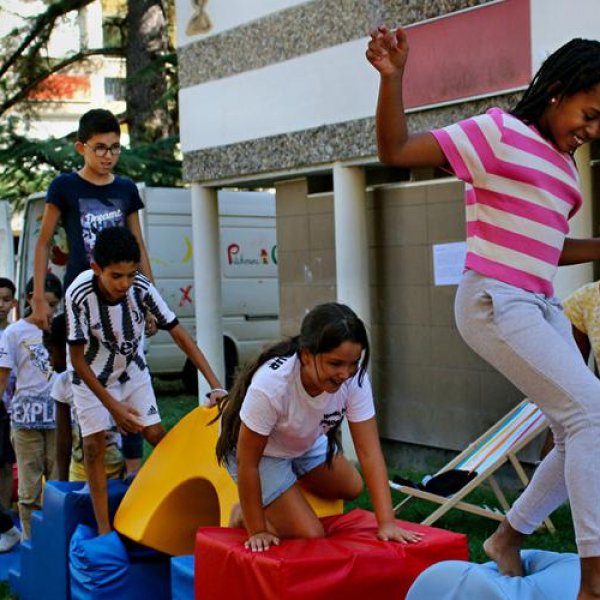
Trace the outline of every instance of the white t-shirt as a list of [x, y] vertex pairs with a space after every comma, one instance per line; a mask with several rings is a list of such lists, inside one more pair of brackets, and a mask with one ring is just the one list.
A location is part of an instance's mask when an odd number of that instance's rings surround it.
[[264, 454], [271, 457], [292, 458], [302, 455], [311, 447], [320, 435], [326, 434], [328, 430], [338, 424], [346, 416], [350, 422], [360, 422], [372, 418], [375, 414], [371, 385], [366, 374], [360, 387], [357, 375], [343, 383], [338, 391], [332, 394], [324, 392], [315, 397], [311, 397], [304, 388], [300, 379], [300, 361], [297, 355], [289, 357], [277, 357], [262, 365], [254, 375], [241, 407], [240, 416], [243, 423], [254, 432], [269, 437]]
[[[150, 281], [141, 274], [137, 274], [124, 299], [116, 302], [108, 302], [102, 296], [98, 288], [97, 280], [92, 270], [87, 270], [77, 276], [66, 292], [65, 307], [67, 318], [67, 337], [69, 345], [84, 344], [86, 361], [102, 385], [107, 386], [117, 382], [122, 383], [131, 380], [149, 381], [149, 375], [143, 351], [142, 339], [145, 325], [145, 314], [148, 310], [155, 318], [160, 329], [171, 329], [177, 325], [177, 319]], [[84, 385], [78, 375], [74, 372], [72, 381], [74, 385]], [[68, 359], [68, 369], [73, 371], [69, 352]]]
[[53, 373], [48, 353], [43, 343], [43, 331], [23, 318], [7, 327], [0, 341], [0, 367], [12, 369], [16, 372], [16, 387], [11, 406], [11, 424], [14, 428], [35, 429], [53, 429], [55, 425], [55, 416], [54, 403], [50, 397]]
[[[16, 381], [16, 374], [12, 370], [8, 378], [2, 400], [4, 402], [6, 410], [10, 414], [11, 410], [11, 406], [12, 400], [14, 394]], [[0, 341], [4, 335], [5, 329], [0, 329]]]

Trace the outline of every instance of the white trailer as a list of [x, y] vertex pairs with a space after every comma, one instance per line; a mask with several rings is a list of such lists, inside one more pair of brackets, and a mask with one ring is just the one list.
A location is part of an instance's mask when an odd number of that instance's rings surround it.
[[[274, 194], [266, 192], [219, 191], [219, 204], [221, 281], [223, 305], [222, 316], [223, 344], [227, 383], [229, 384], [236, 368], [257, 354], [265, 344], [279, 337], [279, 306]], [[185, 188], [153, 188], [139, 186], [145, 206], [141, 219], [156, 286], [188, 331], [195, 337], [195, 302], [202, 302], [202, 290], [195, 289], [193, 274], [193, 245], [190, 190]], [[159, 332], [147, 342], [147, 360], [152, 373], [161, 376], [181, 375], [188, 391], [197, 390], [197, 371], [176, 346], [166, 332]], [[17, 260], [17, 284], [21, 301], [26, 282], [33, 273], [33, 254], [41, 223], [45, 197], [42, 192], [29, 197], [25, 209], [24, 222]], [[64, 230], [58, 226], [51, 247], [49, 269], [63, 278], [69, 251]]]

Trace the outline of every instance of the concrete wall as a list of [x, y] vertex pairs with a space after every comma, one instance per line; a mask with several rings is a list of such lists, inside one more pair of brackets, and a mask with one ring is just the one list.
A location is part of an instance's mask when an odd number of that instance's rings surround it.
[[453, 180], [439, 180], [434, 182], [409, 183], [375, 190], [371, 215], [371, 245], [373, 307], [374, 383], [379, 405], [381, 435], [387, 439], [450, 449], [461, 449], [511, 408], [522, 396], [517, 390], [466, 346], [455, 328], [453, 309], [456, 286], [433, 286], [432, 244], [464, 240], [464, 217], [463, 184]]
[[280, 299], [280, 319], [281, 331], [284, 336], [297, 334], [303, 317], [314, 305], [336, 300], [335, 242], [333, 216], [333, 200], [331, 195], [308, 196], [306, 178], [276, 184], [278, 264]]
[[[372, 374], [382, 437], [399, 442], [460, 450], [510, 409], [523, 397], [516, 389], [468, 348], [459, 336], [454, 323], [453, 306], [456, 286], [433, 286], [432, 244], [464, 240], [463, 185], [455, 180], [437, 180], [376, 188], [368, 193], [369, 241], [372, 281], [373, 328], [370, 334], [373, 350]], [[295, 334], [306, 311], [319, 302], [335, 301], [335, 260], [332, 194], [308, 195], [305, 178], [277, 184], [277, 228], [282, 334]]]

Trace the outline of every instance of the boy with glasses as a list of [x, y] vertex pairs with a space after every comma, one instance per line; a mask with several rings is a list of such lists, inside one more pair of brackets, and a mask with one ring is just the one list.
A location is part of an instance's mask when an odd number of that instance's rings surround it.
[[[80, 116], [75, 149], [83, 158], [83, 167], [77, 171], [61, 174], [52, 181], [47, 191], [46, 202], [34, 255], [34, 289], [31, 305], [33, 311], [32, 321], [43, 330], [49, 330], [49, 323], [45, 313], [43, 282], [48, 268], [51, 243], [57, 224], [61, 221], [66, 233], [69, 249], [69, 255], [64, 282], [65, 290], [80, 273], [89, 269], [97, 233], [108, 227], [125, 226], [132, 232], [140, 247], [140, 269], [147, 278], [153, 281], [149, 258], [142, 236], [139, 213], [143, 206], [137, 187], [132, 180], [113, 174], [121, 152], [119, 122], [109, 110], [93, 109]], [[141, 464], [143, 441], [140, 435], [124, 436], [123, 451], [127, 461], [127, 472], [133, 474]], [[149, 333], [152, 333], [153, 320], [150, 320]]]
[[39, 237], [36, 243], [34, 259], [34, 294], [32, 303], [34, 320], [41, 329], [48, 330], [48, 324], [43, 315], [43, 278], [48, 266], [50, 244], [57, 225], [60, 219], [66, 232], [69, 248], [69, 255], [64, 283], [65, 290], [80, 272], [89, 269], [96, 236], [99, 231], [110, 226], [126, 226], [132, 231], [141, 247], [141, 271], [152, 281], [152, 275], [148, 255], [142, 239], [139, 211], [143, 206], [137, 187], [130, 179], [112, 174], [121, 153], [119, 122], [110, 111], [102, 109], [91, 109], [80, 118], [75, 149], [83, 158], [84, 163], [81, 169], [75, 172], [61, 174], [52, 181], [48, 189]]

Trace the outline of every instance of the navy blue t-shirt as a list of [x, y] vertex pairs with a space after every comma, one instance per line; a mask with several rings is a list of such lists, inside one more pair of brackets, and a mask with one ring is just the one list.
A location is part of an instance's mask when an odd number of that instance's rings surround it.
[[85, 180], [76, 172], [62, 174], [53, 180], [48, 189], [46, 200], [59, 208], [69, 244], [69, 257], [64, 282], [65, 290], [80, 272], [88, 270], [97, 233], [106, 227], [125, 226], [128, 215], [143, 208], [143, 204], [136, 186], [129, 178], [115, 176], [113, 183], [102, 185], [95, 185]]

